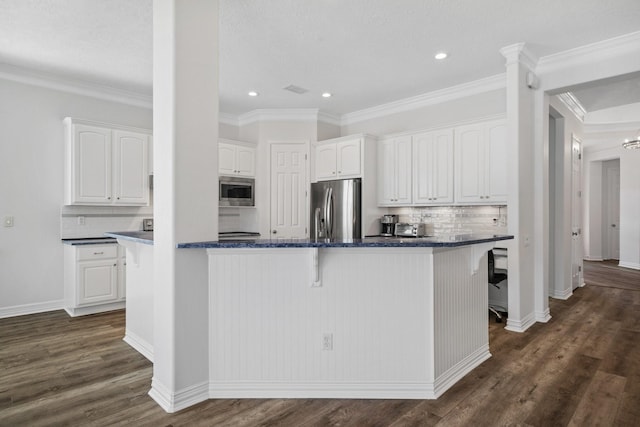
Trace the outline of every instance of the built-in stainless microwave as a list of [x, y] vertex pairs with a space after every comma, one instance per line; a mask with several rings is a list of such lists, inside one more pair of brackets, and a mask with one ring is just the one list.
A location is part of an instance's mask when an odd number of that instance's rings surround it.
[[255, 206], [255, 180], [251, 178], [228, 177], [222, 176], [219, 179], [219, 206]]

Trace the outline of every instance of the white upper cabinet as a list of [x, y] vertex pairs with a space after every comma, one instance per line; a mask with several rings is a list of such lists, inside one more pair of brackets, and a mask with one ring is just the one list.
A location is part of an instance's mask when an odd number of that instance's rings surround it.
[[337, 179], [356, 178], [362, 176], [362, 138], [354, 138], [352, 139], [344, 139], [337, 141], [323, 141], [317, 143], [314, 150], [315, 166], [315, 176], [318, 181]]
[[454, 202], [454, 158], [453, 129], [444, 129], [442, 130], [420, 133], [412, 136], [413, 144], [413, 191], [412, 204], [417, 205], [449, 204]]
[[149, 195], [148, 147], [150, 135], [142, 131], [138, 132], [121, 128], [115, 128], [111, 125], [89, 122], [65, 118], [65, 205], [109, 205], [138, 206], [149, 205]]
[[125, 131], [113, 130], [114, 152], [114, 162], [112, 170], [115, 176], [114, 181], [113, 179], [115, 203], [119, 204], [134, 205], [144, 205], [148, 204], [149, 197], [148, 144], [149, 135]]
[[218, 146], [218, 175], [255, 177], [255, 167], [256, 149], [251, 144], [238, 141], [224, 140], [220, 139]]
[[412, 143], [411, 136], [404, 136], [400, 137], [380, 140], [378, 144], [378, 205], [383, 206], [394, 206], [407, 205], [411, 204], [412, 172]]
[[506, 163], [507, 159], [506, 150], [506, 125], [504, 120], [499, 120], [458, 127], [455, 131], [455, 201], [460, 204], [503, 204], [507, 202], [506, 180]]

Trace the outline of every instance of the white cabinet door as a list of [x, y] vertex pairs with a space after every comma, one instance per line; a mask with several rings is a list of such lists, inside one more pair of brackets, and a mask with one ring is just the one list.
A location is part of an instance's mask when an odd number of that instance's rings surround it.
[[486, 158], [485, 163], [486, 167], [485, 176], [485, 195], [491, 203], [507, 203], [507, 147], [506, 124], [502, 121], [488, 123], [486, 130], [487, 141], [486, 144]]
[[413, 196], [412, 201], [414, 205], [429, 205], [447, 203], [452, 203], [454, 199], [453, 174], [453, 129], [421, 133], [413, 136]]
[[395, 175], [396, 169], [396, 159], [395, 140], [382, 140], [379, 142], [378, 153], [378, 201], [379, 205], [386, 206], [392, 205], [395, 201], [396, 189], [396, 179]]
[[109, 125], [67, 118], [64, 120], [66, 133], [65, 140], [65, 180], [64, 203], [70, 205], [101, 205], [141, 206], [149, 204], [149, 134]]
[[328, 142], [324, 141], [317, 144], [314, 149], [315, 177], [317, 181], [340, 179], [357, 178], [362, 176], [362, 158], [363, 142], [362, 138], [341, 140], [334, 142]]
[[241, 176], [251, 177], [255, 177], [255, 155], [256, 149], [242, 146], [238, 146], [236, 149], [236, 166], [237, 174]]
[[337, 175], [337, 145], [334, 143], [330, 143], [326, 144], [322, 144], [315, 147], [315, 174], [317, 180], [327, 180], [336, 179]]
[[411, 163], [412, 153], [411, 136], [406, 136], [379, 141], [378, 149], [378, 179], [379, 185], [378, 204], [382, 206], [394, 206], [407, 205], [411, 203], [411, 195], [412, 167]]
[[395, 204], [400, 205], [406, 205], [411, 203], [412, 193], [412, 148], [411, 137], [407, 136], [407, 137], [398, 138], [396, 142], [396, 197]]
[[114, 204], [131, 206], [132, 205], [147, 205], [149, 201], [148, 142], [148, 135], [139, 133], [125, 131], [115, 130], [113, 136], [115, 146], [113, 167], [114, 177], [113, 181], [114, 193], [113, 191]]
[[218, 171], [219, 175], [226, 175], [251, 177], [255, 177], [255, 160], [256, 152], [255, 148], [238, 144], [219, 142], [218, 147]]
[[118, 272], [116, 260], [101, 260], [99, 261], [83, 261], [78, 263], [78, 305], [83, 305], [110, 302], [118, 299]]
[[354, 139], [356, 140], [341, 141], [336, 144], [336, 146], [337, 178], [351, 178], [360, 177], [362, 173], [361, 164], [361, 139]]
[[67, 155], [71, 157], [68, 167], [72, 168], [71, 185], [74, 204], [111, 204], [112, 190], [112, 146], [111, 131], [105, 128], [83, 125], [76, 125], [73, 129], [73, 138], [71, 150]]
[[506, 126], [504, 120], [485, 122], [457, 128], [455, 138], [455, 185], [456, 189], [455, 202], [460, 203], [487, 204], [506, 203], [507, 192], [506, 187]]
[[219, 175], [235, 175], [235, 155], [236, 151], [234, 146], [229, 144], [223, 143], [220, 142], [218, 146], [218, 171]]

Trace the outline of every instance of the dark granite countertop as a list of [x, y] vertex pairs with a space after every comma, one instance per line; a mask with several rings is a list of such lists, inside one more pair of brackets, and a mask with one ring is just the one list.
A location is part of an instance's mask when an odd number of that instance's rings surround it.
[[[455, 247], [513, 239], [512, 235], [465, 234], [463, 235], [444, 235], [431, 237], [411, 238], [385, 237], [367, 237], [363, 239], [357, 239], [338, 241], [315, 240], [309, 239], [281, 239], [227, 240], [179, 243], [176, 248], [193, 248], [197, 249], [220, 248], [320, 248], [343, 247]], [[153, 232], [139, 231], [129, 232], [113, 232], [105, 233], [106, 236], [147, 244], [153, 245]]]
[[183, 243], [178, 244], [177, 248], [304, 248], [358, 247], [456, 247], [496, 241], [514, 239], [509, 235], [492, 235], [466, 234], [416, 238], [378, 237], [338, 241], [315, 240], [309, 239], [264, 239], [229, 241], [214, 241]]
[[66, 239], [62, 239], [62, 244], [73, 245], [85, 245], [108, 244], [116, 244], [117, 242], [116, 238], [106, 237], [102, 237], [98, 238], [88, 238]]
[[104, 235], [114, 238], [126, 240], [146, 244], [153, 245], [153, 231], [124, 231], [120, 232], [108, 232]]

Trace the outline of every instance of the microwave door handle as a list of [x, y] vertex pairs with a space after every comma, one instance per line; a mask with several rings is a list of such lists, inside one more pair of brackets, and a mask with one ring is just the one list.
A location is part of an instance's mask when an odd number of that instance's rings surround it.
[[331, 187], [327, 189], [325, 206], [326, 210], [325, 218], [326, 226], [326, 237], [329, 239], [333, 239], [334, 212], [333, 211], [333, 190]]

